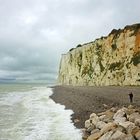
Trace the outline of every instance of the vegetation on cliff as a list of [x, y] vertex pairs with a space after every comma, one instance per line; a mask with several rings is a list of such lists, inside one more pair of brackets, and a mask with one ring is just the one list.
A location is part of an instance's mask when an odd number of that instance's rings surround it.
[[80, 44], [75, 48], [70, 49], [70, 50], [66, 55], [62, 56], [59, 73], [59, 81], [61, 84], [65, 84], [70, 85], [68, 84], [77, 85], [92, 85], [96, 86], [109, 85], [140, 85], [140, 30], [140, 24], [136, 24], [127, 26], [123, 29], [113, 29], [109, 35], [88, 43], [82, 45]]

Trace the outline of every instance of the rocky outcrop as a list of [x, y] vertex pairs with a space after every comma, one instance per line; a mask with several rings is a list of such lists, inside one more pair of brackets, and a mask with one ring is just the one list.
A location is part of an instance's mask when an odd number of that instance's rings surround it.
[[123, 29], [115, 30], [115, 29], [106, 37], [101, 37], [101, 38], [89, 43], [81, 45], [78, 45], [77, 48], [71, 49], [67, 54], [63, 54], [61, 59], [59, 71], [59, 75], [58, 80], [60, 84], [71, 85], [91, 85], [95, 86], [112, 85], [140, 85], [140, 24], [134, 24], [136, 25], [127, 26]]
[[[97, 114], [94, 113], [90, 115], [90, 116], [89, 120], [85, 121], [85, 129], [83, 129], [83, 139], [86, 140], [140, 140], [140, 108], [134, 108], [131, 104], [128, 108], [124, 107], [120, 109], [114, 108], [112, 108], [104, 112]], [[107, 121], [104, 119], [105, 117], [109, 119]], [[110, 117], [111, 116], [113, 117]]]

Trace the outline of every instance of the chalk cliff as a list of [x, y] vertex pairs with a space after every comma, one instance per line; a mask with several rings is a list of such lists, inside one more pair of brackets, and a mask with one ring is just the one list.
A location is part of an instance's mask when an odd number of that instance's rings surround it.
[[102, 37], [92, 42], [81, 45], [79, 45], [75, 48], [71, 49], [67, 54], [63, 54], [61, 60], [60, 64], [58, 80], [60, 84], [71, 85], [85, 85], [94, 86], [117, 85], [140, 85], [140, 24], [133, 24], [135, 25], [127, 26], [123, 29], [118, 29], [120, 30], [113, 29], [110, 34], [106, 37]]

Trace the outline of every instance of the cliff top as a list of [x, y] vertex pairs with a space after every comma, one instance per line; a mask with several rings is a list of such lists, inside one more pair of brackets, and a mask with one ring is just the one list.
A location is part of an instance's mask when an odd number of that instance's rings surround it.
[[77, 48], [71, 48], [69, 51], [69, 52], [75, 49], [83, 46], [88, 44], [93, 43], [98, 40], [106, 39], [108, 36], [114, 35], [115, 36], [125, 31], [126, 30], [130, 30], [130, 31], [134, 30], [133, 36], [134, 35], [137, 33], [138, 29], [140, 29], [140, 23], [136, 23], [138, 24], [128, 25], [126, 26], [122, 29], [113, 29], [107, 36], [103, 36], [99, 38], [98, 38], [93, 41], [87, 43], [81, 44], [83, 45], [79, 44], [75, 47]]

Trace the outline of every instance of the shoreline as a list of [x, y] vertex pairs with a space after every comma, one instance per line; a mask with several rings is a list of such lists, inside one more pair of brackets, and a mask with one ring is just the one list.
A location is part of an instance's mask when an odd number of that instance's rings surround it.
[[134, 101], [133, 105], [136, 106], [140, 106], [140, 87], [132, 87], [128, 86], [124, 87], [116, 86], [94, 87], [90, 87], [84, 86], [83, 87], [79, 86], [54, 86], [53, 88], [52, 86], [53, 92], [53, 94], [49, 97], [51, 98], [57, 103], [59, 103], [63, 105], [65, 105], [66, 109], [70, 109], [73, 110], [74, 114], [72, 114], [72, 120], [75, 126], [80, 129], [83, 128], [84, 128], [84, 124], [85, 122], [89, 117], [91, 113], [99, 113], [104, 111], [112, 107], [119, 107], [126, 106], [130, 105], [128, 95], [128, 93], [132, 92], [134, 95]]

